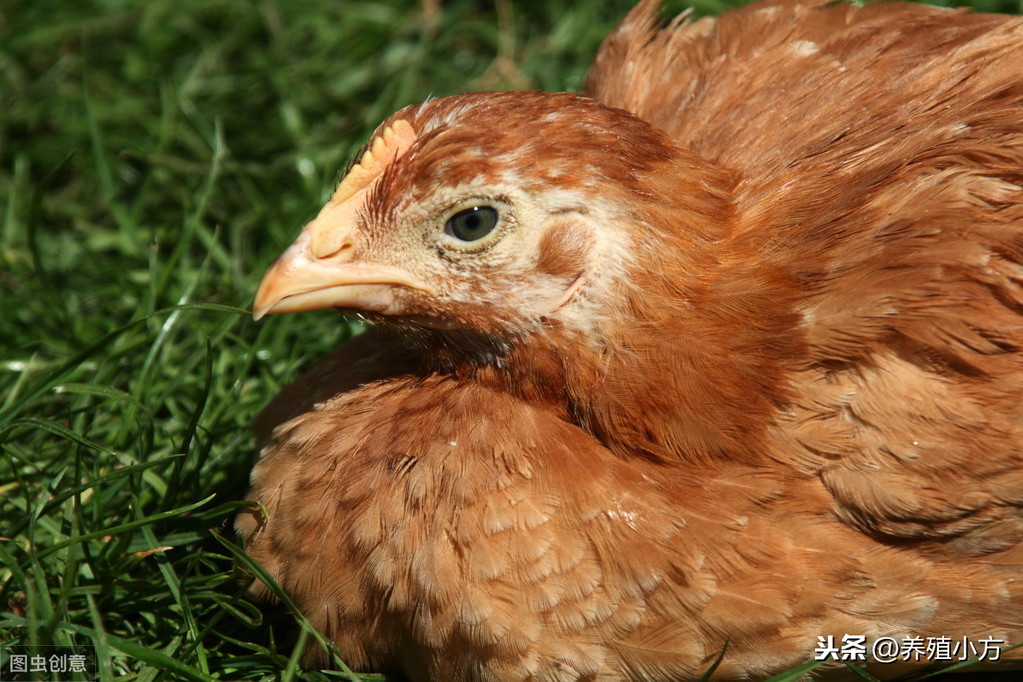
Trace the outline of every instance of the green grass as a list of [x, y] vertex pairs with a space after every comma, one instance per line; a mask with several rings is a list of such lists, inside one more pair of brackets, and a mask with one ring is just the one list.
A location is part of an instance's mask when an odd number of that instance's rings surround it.
[[[496, 9], [466, 0], [444, 0], [426, 20], [417, 2], [238, 0], [7, 0], [0, 8], [0, 595], [0, 643], [96, 647], [99, 679], [326, 680], [349, 675], [298, 669], [300, 650], [322, 644], [286, 608], [266, 609], [245, 598], [244, 583], [258, 568], [236, 558], [231, 520], [244, 499], [255, 447], [247, 428], [256, 412], [294, 375], [350, 334], [351, 329], [330, 311], [251, 322], [247, 309], [260, 274], [325, 200], [339, 170], [380, 120], [397, 108], [433, 95], [498, 88], [577, 89], [600, 40], [633, 3], [629, 0], [539, 9], [536, 3], [500, 3]], [[700, 0], [700, 12], [716, 13], [733, 2]], [[984, 10], [1020, 11], [1020, 4], [986, 1]]]

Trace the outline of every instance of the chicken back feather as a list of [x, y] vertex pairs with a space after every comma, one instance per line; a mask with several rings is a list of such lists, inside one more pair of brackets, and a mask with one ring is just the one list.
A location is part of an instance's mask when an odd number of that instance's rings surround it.
[[868, 664], [879, 637], [1023, 642], [1023, 24], [1020, 19], [898, 3], [857, 6], [768, 0], [710, 19], [659, 22], [657, 1], [644, 0], [606, 40], [586, 81], [586, 96], [531, 92], [478, 93], [437, 99], [401, 110], [384, 123], [328, 204], [266, 274], [253, 304], [256, 315], [336, 306], [376, 324], [285, 389], [256, 421], [262, 448], [250, 496], [262, 505], [236, 521], [250, 552], [352, 666], [400, 672], [414, 680], [686, 680], [705, 673], [728, 644], [714, 679], [757, 679], [809, 660], [828, 637], [863, 636]]

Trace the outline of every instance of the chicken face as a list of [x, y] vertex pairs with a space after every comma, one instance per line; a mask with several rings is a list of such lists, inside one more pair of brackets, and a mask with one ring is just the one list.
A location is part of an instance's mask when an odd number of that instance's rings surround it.
[[[487, 93], [434, 100], [399, 112], [381, 126], [363, 159], [352, 168], [328, 204], [265, 275], [254, 302], [254, 316], [331, 307], [355, 311], [365, 318], [444, 329], [456, 328], [514, 337], [554, 323], [589, 332], [601, 301], [606, 301], [622, 273], [629, 250], [629, 217], [615, 206], [624, 205], [598, 188], [610, 174], [618, 176], [613, 186], [627, 192], [628, 180], [647, 169], [650, 162], [631, 138], [644, 139], [662, 157], [667, 146], [656, 131], [626, 114], [573, 95], [537, 93]], [[632, 151], [621, 150], [627, 138]]]

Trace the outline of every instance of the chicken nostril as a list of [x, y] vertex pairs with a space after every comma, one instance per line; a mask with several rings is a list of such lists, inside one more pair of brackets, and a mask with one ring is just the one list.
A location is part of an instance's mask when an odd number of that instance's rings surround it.
[[331, 259], [349, 259], [354, 248], [354, 243], [350, 240], [344, 240], [333, 250], [327, 253], [317, 254], [317, 257], [324, 260]]
[[311, 254], [318, 260], [347, 260], [353, 257], [355, 240], [351, 234], [336, 235], [326, 234], [314, 235], [310, 249]]

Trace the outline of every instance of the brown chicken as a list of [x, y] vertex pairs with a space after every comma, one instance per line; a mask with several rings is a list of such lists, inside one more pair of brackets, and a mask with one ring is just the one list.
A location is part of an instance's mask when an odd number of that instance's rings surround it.
[[[757, 679], [817, 657], [884, 662], [874, 644], [887, 636], [900, 645], [899, 663], [926, 664], [909, 642], [952, 643], [951, 659], [985, 656], [1023, 639], [1023, 28], [1021, 19], [905, 4], [758, 3], [717, 18], [659, 24], [657, 2], [644, 1], [602, 46], [583, 95], [530, 92], [481, 93], [434, 99], [388, 118], [325, 208], [267, 273], [254, 300], [255, 316], [334, 306], [375, 324], [283, 391], [256, 423], [264, 448], [251, 480], [262, 509], [238, 518], [249, 549], [353, 667], [400, 671], [413, 680], [686, 680], [704, 674], [728, 644], [714, 678]], [[813, 675], [845, 669], [836, 661]]]

